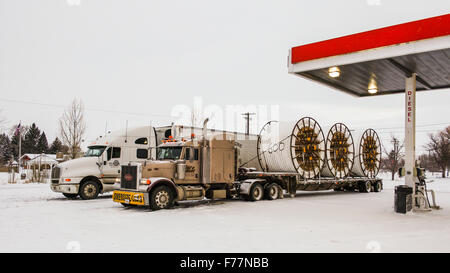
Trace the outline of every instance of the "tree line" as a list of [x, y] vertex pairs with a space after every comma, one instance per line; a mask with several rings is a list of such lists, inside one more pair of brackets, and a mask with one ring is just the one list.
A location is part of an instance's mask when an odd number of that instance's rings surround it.
[[[423, 146], [428, 152], [418, 156], [419, 166], [431, 172], [440, 172], [443, 178], [449, 176], [450, 164], [450, 125], [444, 129], [434, 134], [429, 134], [429, 138], [427, 143]], [[404, 167], [404, 143], [394, 136], [390, 137], [393, 147], [389, 150], [383, 149], [384, 156], [381, 161], [381, 169], [390, 172], [392, 176], [392, 180], [394, 180], [394, 176], [400, 167]]]
[[33, 122], [30, 127], [21, 125], [18, 129], [18, 125], [14, 125], [9, 129], [9, 133], [4, 133], [0, 134], [0, 163], [5, 164], [13, 159], [18, 159], [19, 151], [19, 135], [21, 139], [21, 151], [22, 155], [27, 153], [34, 154], [39, 154], [43, 153], [48, 154], [55, 154], [59, 152], [67, 153], [69, 149], [68, 145], [64, 145], [58, 137], [53, 140], [49, 146], [45, 132], [40, 130], [38, 126]]

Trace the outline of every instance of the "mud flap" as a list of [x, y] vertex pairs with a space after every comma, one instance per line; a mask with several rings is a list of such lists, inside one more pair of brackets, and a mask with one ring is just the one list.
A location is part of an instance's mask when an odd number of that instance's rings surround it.
[[277, 198], [279, 199], [283, 199], [284, 197], [283, 190], [281, 186], [279, 185], [277, 185], [278, 190], [278, 194]]
[[295, 177], [290, 177], [288, 183], [288, 191], [290, 195], [291, 198], [295, 197], [297, 187], [296, 187], [297, 185]]

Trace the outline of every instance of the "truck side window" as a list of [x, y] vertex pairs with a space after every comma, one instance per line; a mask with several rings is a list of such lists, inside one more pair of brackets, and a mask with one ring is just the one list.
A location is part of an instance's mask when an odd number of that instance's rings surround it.
[[121, 148], [119, 147], [113, 147], [112, 152], [112, 158], [120, 158]]
[[[190, 153], [191, 149], [187, 148], [186, 149], [185, 156], [185, 160], [189, 160], [190, 158]], [[198, 160], [198, 149], [194, 149], [194, 156], [193, 160]]]
[[137, 152], [136, 157], [140, 159], [147, 159], [148, 157], [148, 150], [146, 149], [137, 149]]
[[144, 138], [138, 138], [135, 142], [135, 144], [144, 144], [144, 145], [148, 144], [148, 141], [146, 137], [142, 137]]

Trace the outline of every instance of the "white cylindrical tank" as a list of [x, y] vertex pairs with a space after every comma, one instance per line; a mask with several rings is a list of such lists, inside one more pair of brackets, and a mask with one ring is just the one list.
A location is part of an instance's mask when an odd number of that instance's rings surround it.
[[325, 150], [326, 158], [325, 162], [325, 166], [322, 171], [321, 175], [327, 177], [344, 178], [349, 175], [354, 163], [353, 164], [354, 152], [354, 143], [352, 135], [349, 129], [345, 124], [341, 123], [334, 123], [326, 133]]
[[258, 138], [258, 159], [262, 169], [269, 172], [287, 172], [298, 173], [306, 179], [313, 178], [319, 175], [324, 165], [325, 151], [325, 147], [324, 136], [321, 128], [317, 121], [309, 117], [305, 117], [295, 122], [287, 122], [279, 123], [275, 121], [268, 122], [262, 129]]
[[351, 171], [352, 176], [360, 176], [364, 177], [375, 178], [379, 171], [381, 159], [381, 143], [379, 138], [375, 130], [371, 129], [367, 129], [362, 133], [355, 137], [355, 154], [354, 163], [353, 167]]

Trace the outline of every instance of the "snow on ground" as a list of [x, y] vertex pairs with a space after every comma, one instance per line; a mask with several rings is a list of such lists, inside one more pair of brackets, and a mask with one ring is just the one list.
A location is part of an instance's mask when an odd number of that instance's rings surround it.
[[397, 214], [393, 211], [394, 197], [393, 187], [403, 182], [399, 179], [393, 182], [384, 179], [384, 191], [380, 193], [320, 192], [298, 192], [296, 197], [272, 201], [248, 202], [239, 200], [206, 202], [183, 202], [178, 208], [153, 212], [144, 208], [124, 208], [111, 200], [111, 194], [106, 194], [96, 200], [67, 200], [60, 194], [51, 192], [48, 184], [0, 184], [0, 252], [67, 252], [71, 251], [92, 252], [369, 252], [373, 251], [390, 252], [450, 252], [450, 179], [433, 178], [428, 188], [437, 189], [437, 201], [443, 209], [426, 213]]

